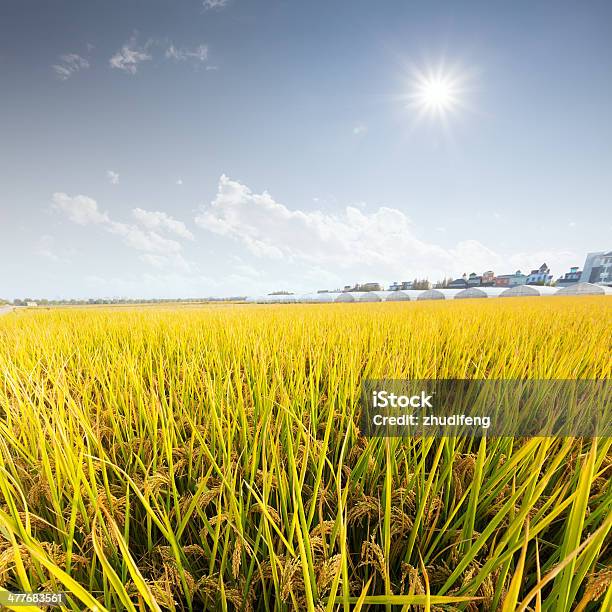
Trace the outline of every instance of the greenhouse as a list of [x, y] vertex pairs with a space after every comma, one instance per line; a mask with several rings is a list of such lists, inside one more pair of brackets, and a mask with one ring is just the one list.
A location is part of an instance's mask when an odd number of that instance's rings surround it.
[[313, 293], [309, 293], [307, 294], [299, 295], [298, 302], [303, 303], [314, 303], [318, 301], [318, 294]]
[[379, 302], [383, 300], [378, 294], [378, 292], [371, 291], [369, 292], [354, 292], [352, 293], [355, 298], [355, 302]]
[[563, 296], [578, 295], [612, 295], [612, 287], [610, 287], [584, 282], [586, 283], [577, 283], [556, 291], [555, 295]]
[[534, 285], [518, 285], [510, 288], [498, 287], [472, 287], [465, 289], [451, 289], [445, 288], [422, 290], [375, 291], [367, 292], [329, 292], [298, 294], [281, 294], [246, 297], [245, 303], [271, 304], [294, 303], [312, 303], [387, 302], [426, 300], [433, 300], [499, 297], [531, 297], [557, 295], [612, 295], [612, 287], [588, 283], [578, 283], [560, 289], [555, 287]]
[[499, 297], [506, 289], [499, 287], [472, 287], [466, 289], [460, 290], [458, 294], [455, 297], [455, 299], [478, 298]]
[[416, 300], [435, 300], [454, 299], [457, 294], [464, 290], [456, 289], [431, 289], [422, 291], [417, 297]]
[[417, 298], [417, 300], [441, 300], [446, 299], [444, 294], [440, 290], [434, 289], [429, 289], [431, 290], [426, 290], [421, 293]]
[[557, 288], [548, 286], [520, 285], [516, 285], [516, 286], [503, 290], [499, 297], [524, 297], [535, 296], [554, 295], [558, 290]]
[[266, 299], [269, 296], [254, 296], [256, 297], [248, 298], [245, 300], [251, 303], [265, 303]]
[[374, 293], [379, 297], [381, 301], [388, 301], [394, 292], [393, 291], [389, 291], [383, 290], [385, 291], [375, 291], [371, 293]]
[[320, 303], [334, 303], [341, 294], [337, 292], [326, 292], [324, 293], [317, 293], [312, 301]]
[[409, 290], [404, 290], [403, 292], [410, 297], [411, 300], [416, 300], [427, 290], [421, 289], [413, 289]]
[[266, 297], [269, 298], [265, 301], [268, 303], [295, 303], [297, 300], [297, 296], [290, 294], [279, 294], [275, 295], [270, 295]]
[[415, 298], [411, 298], [408, 291], [396, 290], [398, 291], [392, 291], [388, 297], [386, 301], [409, 301]]
[[377, 294], [384, 292], [344, 292], [337, 295], [336, 302], [377, 302], [382, 301], [381, 296]]

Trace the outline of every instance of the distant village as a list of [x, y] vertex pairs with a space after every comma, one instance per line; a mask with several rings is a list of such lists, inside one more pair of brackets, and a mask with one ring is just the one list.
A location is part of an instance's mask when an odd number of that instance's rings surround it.
[[[416, 279], [412, 281], [395, 282], [387, 287], [386, 291], [425, 290], [433, 288], [464, 289], [475, 287], [493, 287], [510, 288], [521, 285], [550, 286], [561, 288], [570, 286], [576, 283], [588, 283], [612, 286], [612, 251], [588, 253], [582, 271], [576, 265], [554, 281], [549, 266], [545, 263], [526, 274], [518, 270], [513, 273], [495, 275], [494, 271], [488, 270], [480, 274], [472, 271], [469, 275], [465, 272], [461, 277], [454, 279], [445, 279], [433, 284], [427, 279]], [[375, 281], [363, 284], [347, 285], [340, 289], [331, 290], [323, 289], [317, 293], [335, 293], [381, 291], [385, 290], [383, 286]], [[279, 294], [285, 292], [275, 292]]]

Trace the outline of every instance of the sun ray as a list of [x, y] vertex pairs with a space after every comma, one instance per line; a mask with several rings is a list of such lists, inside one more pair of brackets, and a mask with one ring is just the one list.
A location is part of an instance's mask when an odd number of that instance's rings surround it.
[[444, 120], [450, 115], [456, 113], [464, 104], [464, 77], [459, 73], [448, 69], [442, 64], [435, 69], [419, 70], [414, 71], [409, 93], [405, 97], [408, 103], [408, 108], [416, 111], [418, 120], [428, 117]]

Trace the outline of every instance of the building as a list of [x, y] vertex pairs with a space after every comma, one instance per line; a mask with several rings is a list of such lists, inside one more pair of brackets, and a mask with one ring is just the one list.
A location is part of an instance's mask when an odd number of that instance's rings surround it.
[[342, 292], [363, 292], [378, 291], [382, 291], [382, 286], [378, 283], [370, 282], [363, 284], [356, 284], [352, 287], [349, 285], [345, 286]]
[[495, 286], [506, 287], [512, 287], [525, 284], [528, 277], [519, 270], [518, 270], [513, 274], [509, 274], [499, 275], [495, 278], [494, 282]]
[[580, 279], [580, 283], [591, 283], [612, 286], [612, 251], [605, 252], [602, 251], [589, 253], [588, 252]]
[[448, 288], [459, 289], [463, 289], [467, 288], [468, 285], [467, 280], [467, 276], [465, 273], [459, 278], [455, 279], [449, 283]]
[[552, 275], [550, 275], [550, 270], [546, 263], [543, 263], [539, 269], [535, 269], [531, 271], [526, 280], [526, 284], [537, 285], [545, 285], [550, 283], [552, 279]]
[[35, 301], [27, 301], [25, 305], [28, 307], [37, 307], [38, 305], [39, 304]]
[[495, 286], [495, 276], [493, 270], [489, 270], [478, 276], [474, 271], [468, 276], [464, 273], [462, 277], [453, 280], [448, 286], [450, 288], [459, 288], [461, 289], [469, 287], [488, 286]]
[[374, 282], [370, 282], [364, 284], [360, 286], [359, 290], [364, 292], [375, 291], [382, 291], [382, 286], [378, 283]]
[[493, 287], [494, 284], [495, 286], [495, 273], [491, 270], [487, 270], [487, 271], [482, 273], [482, 279], [480, 284], [484, 287]]
[[570, 285], [573, 283], [579, 282], [583, 271], [579, 271], [578, 267], [576, 266], [570, 268], [570, 271], [566, 273], [556, 281], [556, 286], [561, 287], [565, 287]]
[[482, 276], [477, 275], [476, 273], [472, 272], [469, 276], [467, 280], [467, 286], [469, 287], [480, 286], [482, 282]]
[[393, 291], [408, 290], [412, 289], [412, 282], [410, 281], [404, 281], [400, 283], [396, 281], [390, 285], [388, 289], [389, 291]]

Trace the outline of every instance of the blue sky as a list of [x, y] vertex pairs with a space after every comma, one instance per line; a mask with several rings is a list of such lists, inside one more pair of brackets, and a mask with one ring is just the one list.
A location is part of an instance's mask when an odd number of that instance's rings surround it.
[[[426, 276], [432, 279], [491, 268], [501, 274], [549, 263], [556, 276], [583, 262], [587, 251], [610, 248], [612, 176], [612, 4], [605, 2], [427, 2], [299, 2], [228, 0], [109, 0], [105, 2], [5, 0], [0, 6], [0, 297], [174, 297], [249, 294], [283, 289], [305, 291], [367, 281], [387, 282]], [[425, 111], [412, 101], [422, 73], [457, 83], [456, 104], [442, 115]]]

